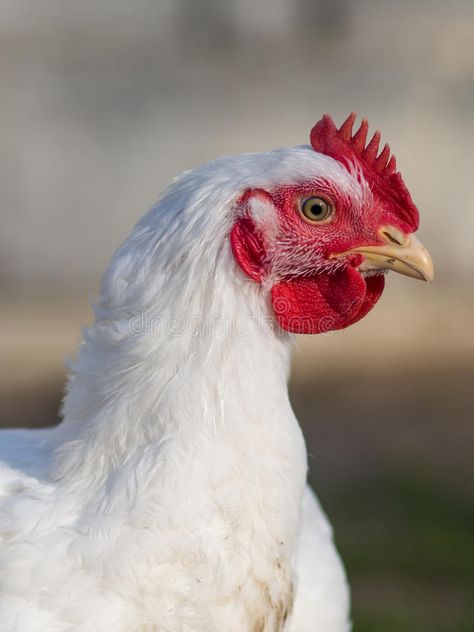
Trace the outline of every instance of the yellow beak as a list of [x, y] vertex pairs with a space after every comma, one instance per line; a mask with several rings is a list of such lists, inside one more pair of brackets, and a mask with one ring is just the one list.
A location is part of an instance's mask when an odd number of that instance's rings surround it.
[[401, 274], [417, 279], [432, 282], [434, 277], [434, 268], [432, 259], [428, 251], [414, 235], [406, 235], [394, 227], [390, 226], [384, 226], [378, 231], [385, 243], [379, 246], [361, 246], [339, 254], [337, 257], [353, 253], [363, 254], [364, 260], [358, 269], [363, 271], [376, 270], [392, 270]]

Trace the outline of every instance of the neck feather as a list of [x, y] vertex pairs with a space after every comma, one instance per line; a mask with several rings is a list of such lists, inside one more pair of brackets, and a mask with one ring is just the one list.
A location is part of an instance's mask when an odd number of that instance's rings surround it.
[[[71, 375], [63, 407], [64, 420], [57, 434], [58, 444], [53, 475], [56, 479], [86, 481], [95, 489], [118, 469], [149, 452], [151, 461], [162, 460], [167, 451], [197, 450], [199, 445], [206, 445], [210, 456], [213, 450], [231, 451], [234, 444], [250, 459], [258, 460], [250, 446], [258, 439], [288, 462], [301, 457], [301, 434], [288, 400], [287, 387], [291, 336], [275, 329], [267, 289], [245, 278], [231, 255], [228, 237], [235, 218], [235, 202], [248, 183], [255, 179], [254, 158], [226, 159], [190, 172], [176, 181], [147, 215], [140, 221], [114, 257], [103, 279], [94, 325], [85, 332], [84, 341], [71, 368]], [[279, 153], [258, 158], [279, 166], [283, 160]]]
[[[220, 273], [214, 269], [216, 284], [208, 289], [205, 307], [199, 293], [188, 296], [187, 306], [181, 300], [162, 311], [143, 307], [131, 317], [114, 319], [102, 318], [100, 303], [97, 322], [85, 333], [85, 340], [74, 365], [64, 406], [64, 420], [61, 428], [56, 473], [59, 478], [78, 475], [98, 481], [121, 466], [126, 460], [154, 447], [162, 453], [164, 444], [191, 451], [204, 442], [219, 444], [219, 438], [241, 437], [250, 447], [260, 433], [270, 443], [278, 423], [287, 431], [299, 433], [288, 399], [287, 386], [291, 338], [275, 329], [260, 287], [243, 279], [231, 291], [220, 282]], [[223, 258], [222, 267], [235, 267], [228, 253]]]

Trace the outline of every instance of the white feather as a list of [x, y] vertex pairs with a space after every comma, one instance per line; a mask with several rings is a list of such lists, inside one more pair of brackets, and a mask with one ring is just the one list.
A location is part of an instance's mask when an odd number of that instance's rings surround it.
[[[94, 325], [84, 332], [84, 340], [71, 370], [61, 425], [57, 429], [5, 431], [1, 434], [0, 505], [0, 627], [3, 632], [139, 632], [281, 632], [342, 632], [348, 629], [348, 591], [325, 515], [305, 489], [306, 459], [304, 441], [287, 396], [291, 336], [274, 328], [267, 289], [244, 277], [231, 255], [228, 236], [238, 210], [235, 202], [248, 187], [269, 188], [322, 176], [335, 181], [340, 189], [361, 194], [357, 179], [335, 161], [304, 146], [258, 154], [224, 158], [181, 175], [141, 221], [115, 255], [103, 279]], [[284, 622], [294, 603], [294, 613], [289, 623]], [[261, 208], [259, 219], [270, 211]]]

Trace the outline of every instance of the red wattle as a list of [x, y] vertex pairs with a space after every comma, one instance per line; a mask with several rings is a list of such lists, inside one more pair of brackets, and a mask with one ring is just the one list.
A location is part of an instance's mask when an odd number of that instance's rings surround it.
[[356, 322], [366, 315], [381, 296], [384, 286], [384, 276], [380, 275], [364, 278], [355, 268], [350, 267], [328, 275], [319, 275], [309, 278], [295, 278], [278, 282], [272, 289], [271, 295], [273, 309], [280, 328], [293, 333], [310, 334], [323, 333], [344, 328]]

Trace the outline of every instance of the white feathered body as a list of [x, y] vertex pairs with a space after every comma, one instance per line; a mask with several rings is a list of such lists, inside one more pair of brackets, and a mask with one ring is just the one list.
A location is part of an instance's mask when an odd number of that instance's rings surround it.
[[228, 236], [235, 217], [235, 202], [247, 187], [294, 181], [323, 172], [351, 188], [357, 184], [337, 162], [304, 146], [220, 160], [181, 176], [136, 227], [114, 257], [102, 283], [95, 324], [84, 333], [84, 341], [72, 366], [63, 412], [64, 420], [56, 429], [3, 431], [0, 436], [0, 625], [1, 632], [283, 632], [343, 632], [348, 630], [348, 595], [345, 579], [326, 519], [309, 489], [305, 493], [306, 459], [304, 440], [288, 400], [287, 385], [291, 336], [274, 328], [266, 288], [244, 277], [231, 255]]

